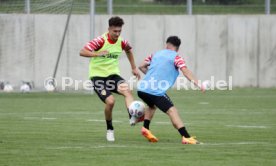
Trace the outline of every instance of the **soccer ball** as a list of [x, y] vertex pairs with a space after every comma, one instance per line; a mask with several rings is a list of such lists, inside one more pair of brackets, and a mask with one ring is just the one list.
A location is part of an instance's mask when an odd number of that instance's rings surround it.
[[53, 84], [49, 83], [45, 85], [45, 88], [47, 92], [51, 92], [55, 91], [55, 86]]
[[28, 82], [23, 82], [23, 83], [20, 87], [20, 91], [24, 93], [30, 92], [32, 88], [31, 84]]
[[211, 88], [211, 84], [209, 80], [205, 80], [207, 81], [203, 81], [202, 84], [202, 85], [205, 90], [209, 90]]
[[22, 86], [21, 84], [20, 91], [24, 93], [29, 92], [30, 92], [31, 88], [29, 85], [30, 84], [24, 83]]
[[13, 88], [11, 84], [5, 84], [4, 86], [4, 90], [3, 88], [4, 92], [12, 92], [13, 90]]
[[129, 114], [133, 117], [139, 118], [143, 116], [145, 111], [145, 106], [143, 102], [139, 101], [133, 101], [129, 107]]

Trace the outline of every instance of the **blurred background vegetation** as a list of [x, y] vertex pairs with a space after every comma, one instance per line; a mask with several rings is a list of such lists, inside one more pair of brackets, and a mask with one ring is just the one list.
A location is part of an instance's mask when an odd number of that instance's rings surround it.
[[[187, 14], [186, 6], [187, 0], [113, 0], [113, 14]], [[193, 14], [265, 14], [265, 0], [193, 0]], [[30, 0], [31, 4], [31, 13], [44, 13], [63, 14], [68, 12], [71, 4], [71, 0]], [[0, 0], [0, 13], [25, 13], [25, 0]], [[89, 14], [90, 0], [74, 0], [73, 13], [76, 14]], [[107, 0], [95, 0], [96, 4], [96, 14], [107, 14]], [[271, 9], [270, 7], [271, 14], [276, 14], [276, 0], [271, 0]]]

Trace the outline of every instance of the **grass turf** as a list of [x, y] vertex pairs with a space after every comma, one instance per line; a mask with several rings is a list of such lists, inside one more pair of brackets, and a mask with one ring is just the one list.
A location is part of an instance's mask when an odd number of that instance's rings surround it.
[[172, 126], [167, 116], [158, 110], [151, 124], [151, 131], [159, 138], [159, 142], [154, 144], [148, 143], [140, 134], [141, 123], [134, 127], [129, 127], [126, 111], [123, 104], [122, 96], [116, 96], [116, 105], [114, 109], [114, 123], [116, 138], [115, 143], [108, 143], [105, 139], [105, 123], [103, 113], [103, 104], [98, 100], [97, 95], [61, 93], [38, 93], [24, 94], [14, 93], [8, 94], [0, 93], [0, 166], [29, 166], [36, 165], [45, 166], [49, 165], [70, 166], [88, 165], [99, 166], [111, 165], [116, 166], [134, 166], [149, 165], [168, 166], [191, 165], [195, 166], [200, 165], [208, 166], [219, 165], [229, 166], [238, 165], [246, 166], [263, 165], [269, 166], [276, 165], [276, 102], [276, 89], [236, 89], [232, 91], [211, 91], [203, 95], [198, 91], [170, 91], [169, 94], [177, 107], [190, 133], [205, 143], [201, 145], [182, 145], [180, 136]]

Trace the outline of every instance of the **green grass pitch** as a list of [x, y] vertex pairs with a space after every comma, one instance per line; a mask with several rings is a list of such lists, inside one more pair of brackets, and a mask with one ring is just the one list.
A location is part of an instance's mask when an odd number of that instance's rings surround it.
[[116, 104], [113, 114], [116, 140], [113, 144], [106, 141], [105, 136], [106, 131], [103, 110], [103, 105], [95, 95], [70, 93], [36, 93], [24, 94], [14, 93], [8, 94], [0, 93], [0, 166], [105, 166], [109, 165], [116, 166], [178, 166], [182, 165], [205, 166], [239, 166], [263, 166], [276, 166], [276, 89], [235, 89], [231, 91], [212, 91], [202, 94], [198, 91], [170, 91], [169, 95], [178, 109], [190, 133], [195, 136], [205, 144], [199, 145], [182, 145], [180, 136], [172, 126], [167, 116], [158, 110], [151, 124], [151, 131], [159, 138], [159, 142], [154, 144], [147, 142], [140, 134], [141, 123], [134, 127], [129, 126], [127, 114], [121, 96], [116, 96]]

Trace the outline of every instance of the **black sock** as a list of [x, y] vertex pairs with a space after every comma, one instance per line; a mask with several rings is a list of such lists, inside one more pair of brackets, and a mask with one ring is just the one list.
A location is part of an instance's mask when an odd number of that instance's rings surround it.
[[114, 129], [112, 124], [112, 120], [106, 120], [107, 130], [113, 130]]
[[144, 121], [144, 125], [143, 125], [145, 128], [149, 130], [150, 120], [146, 119]]
[[181, 127], [183, 128], [179, 128], [178, 130], [180, 134], [186, 138], [190, 138], [190, 136], [185, 127]]

